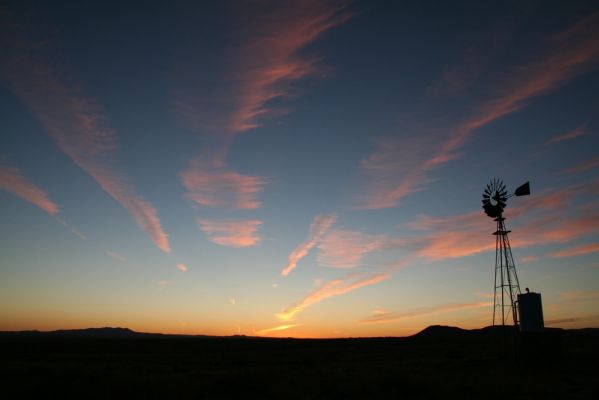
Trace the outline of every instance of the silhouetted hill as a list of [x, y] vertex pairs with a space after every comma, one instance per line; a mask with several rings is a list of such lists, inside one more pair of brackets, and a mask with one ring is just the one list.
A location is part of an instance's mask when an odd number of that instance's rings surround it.
[[414, 337], [431, 337], [436, 338], [449, 336], [454, 337], [458, 335], [463, 335], [470, 332], [461, 328], [449, 326], [436, 325], [432, 325], [424, 329], [413, 336]]
[[378, 399], [401, 398], [418, 399], [465, 398], [505, 399], [507, 391], [490, 389], [497, 387], [500, 375], [502, 388], [508, 388], [514, 399], [584, 399], [599, 398], [598, 329], [564, 330], [549, 330], [549, 335], [533, 335], [522, 341], [521, 351], [516, 356], [513, 351], [513, 329], [497, 327], [469, 330], [445, 326], [431, 326], [413, 336], [401, 338], [297, 339], [273, 339], [238, 336], [220, 337], [139, 333], [126, 328], [98, 328], [41, 332], [0, 332], [0, 382], [3, 398], [78, 398], [95, 399], [118, 398], [234, 398], [250, 394], [260, 399], [359, 398]]
[[[30, 330], [24, 331], [0, 331], [0, 338], [17, 337], [40, 337], [105, 338], [124, 338], [128, 339], [143, 338], [185, 338], [189, 339], [198, 338], [239, 339], [263, 339], [284, 340], [280, 338], [273, 338], [241, 335], [221, 336], [174, 334], [139, 332], [134, 331], [128, 328], [118, 327], [93, 328], [47, 331]], [[411, 339], [439, 340], [463, 338], [474, 335], [480, 336], [493, 335], [503, 332], [512, 332], [514, 328], [510, 326], [489, 326], [482, 328], [469, 330], [451, 326], [432, 325], [415, 334], [407, 337], [397, 337], [396, 339]], [[560, 328], [546, 328], [547, 331], [578, 335], [599, 335], [599, 328], [564, 329]], [[353, 340], [361, 339], [368, 340], [368, 338], [347, 338]], [[329, 340], [345, 340], [343, 339], [325, 339]], [[292, 336], [284, 339], [294, 339]], [[372, 340], [377, 338], [369, 338]]]

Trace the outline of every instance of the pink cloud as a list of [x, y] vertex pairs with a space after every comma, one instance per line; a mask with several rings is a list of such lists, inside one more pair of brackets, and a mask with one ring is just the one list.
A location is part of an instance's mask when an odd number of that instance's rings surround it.
[[371, 235], [356, 231], [334, 229], [324, 236], [318, 245], [319, 251], [317, 258], [319, 263], [324, 266], [339, 268], [351, 268], [358, 265], [366, 254], [381, 249], [387, 242], [387, 237], [383, 235]]
[[[592, 204], [576, 205], [581, 196], [597, 193], [596, 183], [591, 185], [574, 186], [556, 190], [546, 191], [519, 201], [520, 205], [507, 208], [505, 214], [509, 221], [526, 215], [527, 219], [524, 223], [516, 220], [515, 233], [510, 236], [511, 247], [524, 247], [569, 242], [592, 234], [599, 231], [599, 215]], [[396, 240], [389, 239], [389, 243], [412, 251], [414, 255], [435, 261], [450, 258], [459, 258], [495, 249], [495, 241], [490, 235], [496, 224], [481, 211], [450, 216], [437, 217], [421, 215], [407, 226], [424, 233]]]
[[215, 243], [223, 246], [234, 247], [247, 247], [256, 245], [260, 243], [261, 239], [257, 232], [258, 228], [263, 222], [259, 220], [212, 220], [198, 219], [201, 230], [208, 235], [210, 240]]
[[389, 278], [390, 274], [382, 273], [383, 274], [369, 275], [350, 274], [342, 278], [329, 281], [325, 283], [296, 304], [277, 314], [278, 319], [285, 321], [291, 320], [299, 313], [303, 311], [307, 308], [319, 302], [329, 298], [347, 293], [356, 289], [378, 283]]
[[[439, 136], [423, 135], [409, 140], [390, 142], [379, 142], [371, 156], [362, 162], [362, 167], [370, 177], [371, 187], [363, 202], [363, 207], [378, 209], [396, 206], [401, 199], [422, 189], [432, 181], [428, 175], [431, 171], [459, 156], [458, 151], [470, 137], [480, 128], [507, 115], [522, 109], [534, 98], [547, 93], [561, 86], [576, 76], [596, 66], [599, 60], [599, 42], [595, 39], [599, 33], [599, 13], [595, 13], [581, 21], [573, 27], [550, 40], [551, 46], [534, 62], [509, 72], [507, 79], [503, 79], [502, 86], [496, 88], [490, 100], [484, 101], [470, 112], [469, 116], [449, 130], [452, 132], [430, 156], [430, 145], [423, 146], [419, 151], [422, 142], [434, 143], [439, 141]], [[412, 155], [410, 149], [417, 149]]]
[[271, 2], [267, 13], [249, 13], [248, 22], [244, 34], [247, 38], [239, 48], [238, 55], [239, 68], [236, 73], [239, 84], [236, 91], [236, 109], [233, 113], [228, 124], [228, 130], [232, 132], [242, 132], [259, 126], [258, 118], [272, 113], [272, 108], [266, 105], [274, 99], [288, 96], [290, 83], [320, 72], [316, 60], [298, 55], [298, 51], [314, 41], [324, 33], [348, 20], [350, 15], [342, 11], [342, 7], [332, 5], [330, 1], [308, 1], [294, 1], [282, 3]]
[[243, 175], [226, 169], [225, 167], [214, 167], [202, 157], [198, 157], [190, 162], [189, 167], [180, 174], [181, 179], [183, 184], [187, 190], [186, 197], [199, 205], [225, 207], [237, 209], [254, 209], [258, 208], [262, 205], [256, 198], [258, 193], [265, 184], [265, 180], [260, 177]]
[[[285, 110], [273, 108], [273, 100], [292, 97], [292, 84], [310, 75], [320, 74], [322, 70], [315, 59], [300, 54], [300, 50], [317, 39], [327, 31], [345, 22], [349, 17], [336, 2], [324, 1], [287, 1], [283, 3], [272, 1], [249, 7], [239, 4], [235, 33], [236, 44], [228, 56], [233, 61], [224, 71], [223, 83], [217, 85], [211, 84], [202, 85], [197, 82], [199, 76], [191, 76], [181, 79], [179, 74], [173, 91], [175, 109], [193, 131], [202, 132], [210, 149], [192, 161], [181, 177], [189, 198], [201, 205], [251, 209], [260, 207], [260, 202], [256, 198], [265, 183], [264, 179], [227, 170], [225, 160], [234, 136], [260, 126], [259, 120], [267, 116], [279, 115]], [[211, 92], [205, 86], [218, 88]], [[215, 110], [210, 107], [218, 103]]]
[[131, 214], [139, 227], [147, 233], [158, 247], [165, 252], [170, 251], [167, 235], [163, 231], [155, 208], [148, 202], [136, 194], [130, 184], [114, 167], [114, 154], [117, 147], [115, 133], [108, 125], [107, 118], [99, 104], [93, 99], [84, 95], [79, 84], [73, 82], [72, 78], [66, 78], [50, 61], [58, 58], [50, 52], [48, 44], [28, 44], [18, 37], [19, 32], [10, 32], [16, 36], [4, 41], [10, 49], [0, 72], [0, 76], [6, 81], [8, 86], [29, 109], [61, 150], [78, 166], [94, 178], [99, 185]]
[[361, 321], [362, 323], [371, 324], [380, 324], [389, 323], [404, 319], [411, 318], [434, 313], [444, 313], [453, 312], [461, 310], [488, 307], [492, 307], [494, 302], [477, 302], [475, 303], [447, 304], [439, 306], [423, 308], [413, 311], [405, 313], [377, 312]]
[[176, 268], [182, 272], [186, 272], [188, 268], [187, 268], [186, 264], [182, 263], [180, 263], [176, 265]]
[[286, 276], [294, 269], [299, 261], [308, 254], [311, 249], [321, 241], [324, 236], [335, 222], [337, 217], [334, 213], [329, 215], [317, 215], [312, 222], [310, 226], [310, 233], [307, 239], [293, 250], [289, 255], [287, 264], [281, 273], [281, 275]]
[[16, 168], [15, 168], [0, 164], [0, 188], [18, 197], [35, 205], [45, 211], [49, 214], [54, 215], [59, 212], [58, 206], [52, 201], [48, 197], [45, 191], [30, 183], [22, 173]]
[[573, 139], [588, 134], [588, 132], [586, 128], [586, 125], [582, 125], [571, 131], [561, 135], [556, 136], [548, 140], [545, 144], [546, 145], [552, 144]]
[[551, 253], [549, 257], [556, 258], [563, 258], [576, 256], [588, 254], [596, 252], [599, 252], [599, 243], [593, 243], [589, 244], [581, 245], [559, 251]]
[[563, 173], [574, 174], [578, 174], [586, 171], [594, 169], [599, 167], [599, 157], [596, 157], [589, 160], [585, 161], [565, 170], [561, 172]]

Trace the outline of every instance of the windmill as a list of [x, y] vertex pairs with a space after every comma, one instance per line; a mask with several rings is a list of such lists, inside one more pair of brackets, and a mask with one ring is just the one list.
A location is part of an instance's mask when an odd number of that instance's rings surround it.
[[511, 231], [506, 229], [503, 211], [507, 204], [507, 199], [513, 196], [522, 196], [530, 194], [530, 186], [528, 182], [518, 187], [513, 194], [508, 194], [505, 184], [499, 179], [494, 178], [485, 187], [482, 198], [482, 206], [486, 214], [496, 221], [496, 230], [493, 234], [496, 238], [495, 275], [494, 282], [494, 302], [493, 325], [499, 324], [506, 325], [511, 316], [514, 326], [518, 325], [517, 299], [521, 296], [520, 286], [512, 254], [508, 235]]

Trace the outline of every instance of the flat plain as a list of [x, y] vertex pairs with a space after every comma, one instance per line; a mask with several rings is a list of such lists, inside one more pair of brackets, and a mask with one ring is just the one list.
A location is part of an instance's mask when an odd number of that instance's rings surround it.
[[473, 330], [434, 326], [410, 337], [400, 338], [311, 339], [273, 339], [238, 336], [230, 337], [183, 336], [134, 333], [126, 329], [105, 328], [75, 331], [35, 332], [0, 332], [0, 381], [5, 398], [237, 398], [241, 397], [294, 399], [359, 398], [435, 399], [443, 398], [528, 399], [599, 399], [599, 329], [567, 330], [552, 329], [548, 335], [518, 340], [518, 349], [515, 355], [511, 332], [488, 328]]

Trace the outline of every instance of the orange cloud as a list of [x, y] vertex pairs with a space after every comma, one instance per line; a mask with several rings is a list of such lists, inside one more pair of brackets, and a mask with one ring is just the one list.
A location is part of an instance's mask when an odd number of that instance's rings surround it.
[[187, 267], [184, 263], [180, 263], [176, 265], [176, 268], [182, 272], [186, 272], [188, 268]]
[[335, 229], [328, 233], [321, 241], [318, 246], [319, 250], [317, 258], [320, 265], [338, 268], [352, 268], [358, 265], [364, 256], [369, 253], [381, 249], [387, 242], [387, 237], [383, 235], [370, 235], [358, 231], [354, 231]]
[[546, 145], [569, 140], [588, 134], [588, 132], [586, 128], [586, 125], [581, 125], [575, 129], [562, 135], [559, 135], [552, 138], [548, 140], [545, 144]]
[[[516, 226], [517, 232], [510, 237], [512, 247], [523, 247], [556, 243], [566, 243], [599, 231], [599, 215], [592, 205], [571, 206], [580, 195], [597, 193], [596, 184], [582, 186], [576, 186], [547, 192], [522, 200], [518, 206], [506, 209], [505, 215], [511, 219], [524, 215], [528, 216], [529, 220]], [[392, 241], [395, 245], [410, 249], [417, 255], [432, 260], [439, 260], [449, 258], [459, 258], [495, 249], [495, 243], [491, 236], [484, 234], [493, 232], [494, 224], [482, 211], [451, 216], [437, 217], [422, 215], [408, 225], [412, 228], [429, 232], [423, 235], [404, 238], [400, 241]]]
[[[401, 199], [424, 188], [432, 179], [427, 175], [433, 170], [459, 156], [457, 152], [471, 135], [484, 126], [500, 118], [524, 108], [532, 98], [545, 94], [559, 87], [578, 75], [596, 66], [599, 60], [599, 42], [595, 39], [599, 34], [599, 13], [595, 13], [581, 21], [573, 27], [551, 39], [550, 45], [543, 55], [539, 56], [537, 62], [521, 66], [517, 70], [509, 71], [509, 79], [503, 80], [502, 86], [497, 88], [490, 100], [484, 101], [472, 111], [467, 118], [453, 128], [450, 136], [430, 155], [430, 144], [421, 147], [422, 142], [437, 142], [439, 138], [423, 135], [403, 141], [377, 143], [377, 147], [372, 155], [360, 165], [370, 177], [371, 187], [364, 200], [364, 208], [387, 208], [396, 206]], [[417, 149], [414, 154], [410, 149]]]
[[423, 308], [411, 312], [403, 313], [381, 312], [377, 312], [361, 321], [363, 323], [370, 324], [374, 323], [381, 324], [389, 323], [404, 319], [422, 316], [423, 315], [435, 313], [445, 313], [468, 309], [487, 307], [492, 307], [494, 302], [478, 302], [476, 303], [448, 304], [439, 306]]
[[280, 275], [286, 276], [294, 269], [299, 261], [308, 254], [311, 249], [322, 240], [323, 237], [335, 222], [337, 217], [334, 213], [329, 215], [317, 215], [312, 222], [310, 226], [310, 232], [309, 237], [292, 251], [288, 257], [288, 262]]
[[198, 219], [201, 230], [206, 233], [211, 241], [222, 246], [237, 247], [247, 247], [256, 245], [260, 243], [261, 239], [257, 232], [258, 228], [263, 222], [259, 220], [226, 220], [222, 221]]
[[590, 243], [592, 244], [581, 245], [570, 248], [563, 250], [551, 253], [549, 257], [556, 258], [563, 258], [599, 252], [599, 243]]
[[19, 170], [15, 168], [0, 164], [0, 188], [35, 205], [45, 211], [49, 214], [54, 215], [59, 212], [58, 206], [48, 198], [46, 192], [27, 181], [27, 180]]
[[301, 326], [301, 324], [283, 324], [285, 325], [281, 325], [271, 328], [264, 329], [256, 331], [255, 333], [259, 335], [262, 335], [274, 332], [277, 332], [290, 329], [299, 326]]
[[138, 226], [148, 234], [159, 248], [165, 252], [170, 251], [167, 235], [163, 232], [155, 207], [134, 193], [132, 186], [126, 180], [113, 166], [116, 147], [116, 136], [112, 129], [108, 127], [107, 119], [100, 105], [93, 99], [84, 95], [77, 83], [73, 83], [73, 79], [64, 77], [55, 66], [48, 61], [58, 59], [50, 50], [48, 44], [29, 44], [20, 38], [17, 25], [11, 24], [16, 29], [1, 42], [9, 50], [0, 70], [0, 75], [17, 97], [28, 107], [60, 149], [71, 158], [73, 162], [96, 180], [99, 185], [131, 214]]
[[366, 275], [350, 274], [341, 279], [337, 279], [327, 282], [312, 292], [298, 303], [276, 315], [279, 319], [285, 321], [292, 320], [296, 315], [312, 305], [331, 297], [337, 296], [365, 286], [373, 285], [389, 278], [389, 274], [384, 273], [375, 275]]
[[264, 179], [259, 177], [243, 175], [229, 170], [223, 167], [214, 167], [209, 163], [205, 161], [203, 157], [198, 157], [190, 162], [189, 167], [180, 174], [181, 179], [183, 184], [187, 190], [186, 197], [198, 204], [206, 206], [212, 206], [225, 207], [237, 209], [254, 209], [259, 208], [262, 204], [256, 199], [257, 193], [261, 190], [265, 183]]

